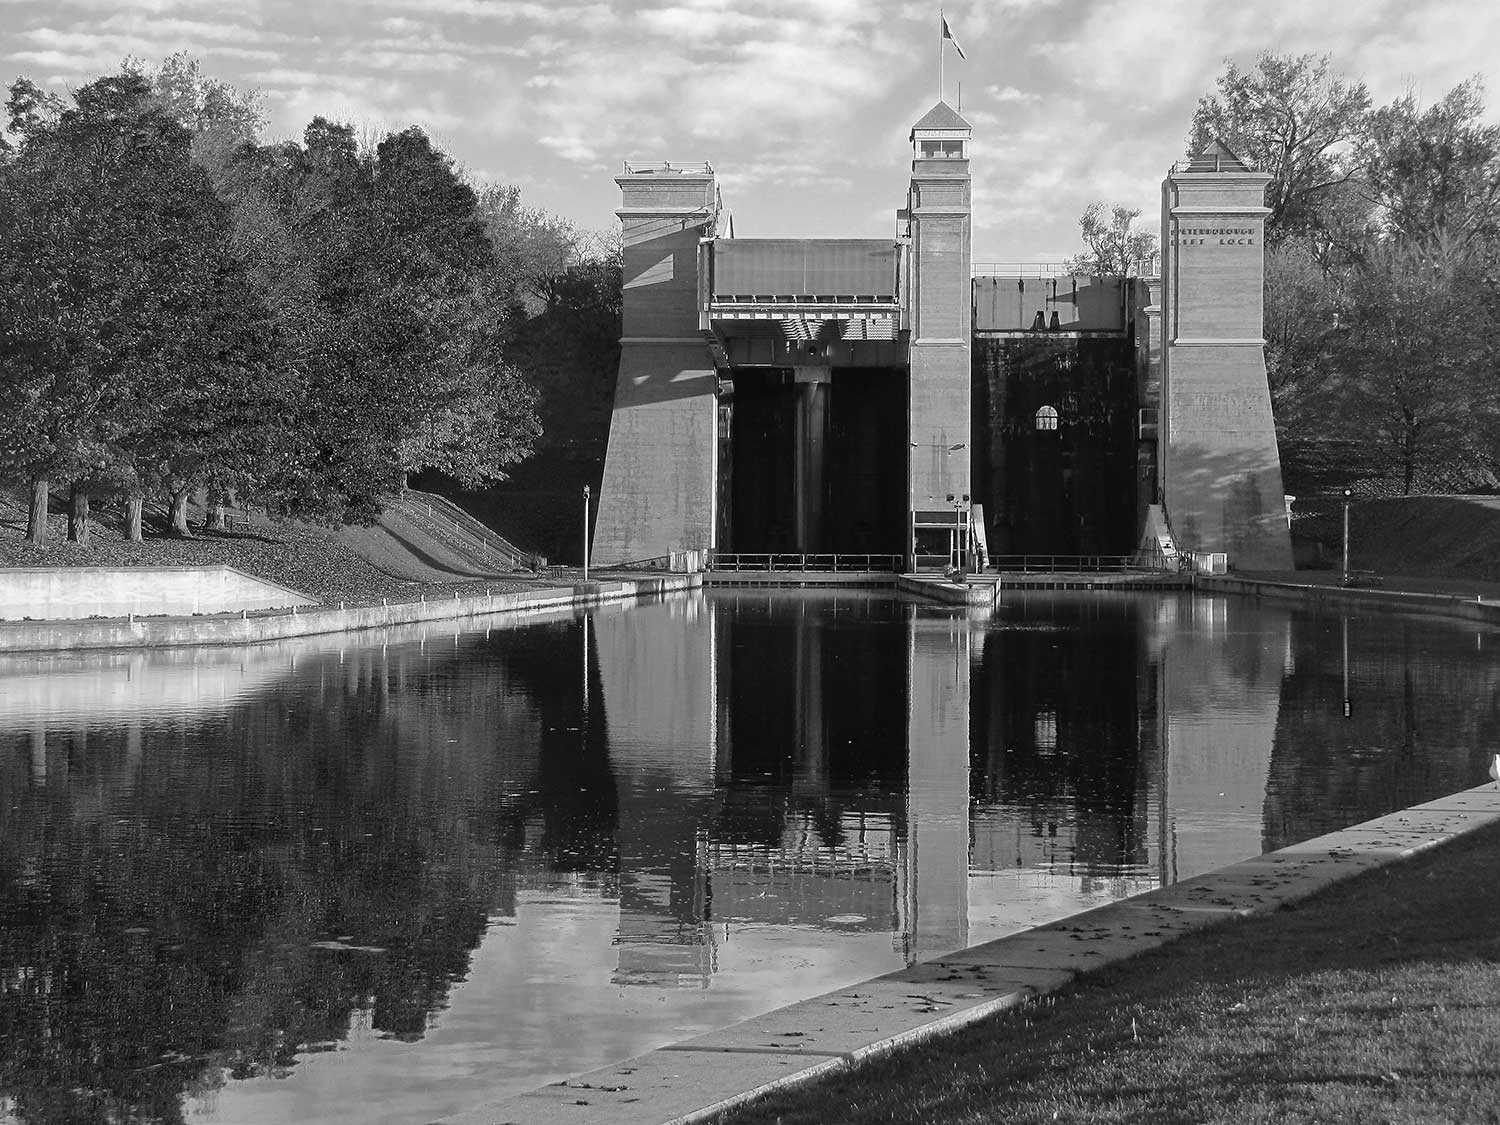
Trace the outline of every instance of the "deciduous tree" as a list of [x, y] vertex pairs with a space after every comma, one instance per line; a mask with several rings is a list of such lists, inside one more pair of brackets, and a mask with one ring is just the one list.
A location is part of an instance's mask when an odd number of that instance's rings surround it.
[[1436, 103], [1423, 111], [1412, 93], [1371, 113], [1357, 153], [1379, 222], [1386, 232], [1402, 239], [1427, 239], [1438, 235], [1463, 248], [1493, 245], [1500, 236], [1500, 125], [1485, 123], [1482, 80], [1473, 78], [1453, 88]]
[[1329, 361], [1335, 372], [1316, 397], [1330, 433], [1359, 441], [1399, 483], [1403, 494], [1464, 469], [1463, 459], [1491, 447], [1500, 429], [1500, 387], [1495, 379], [1496, 296], [1475, 253], [1451, 240], [1439, 238], [1418, 242], [1391, 242], [1375, 247], [1349, 277], [1340, 302], [1340, 330], [1330, 349]]
[[1353, 147], [1360, 135], [1371, 99], [1363, 83], [1351, 83], [1335, 73], [1329, 56], [1262, 54], [1248, 71], [1229, 60], [1213, 91], [1199, 99], [1186, 144], [1190, 154], [1202, 150], [1216, 138], [1272, 177], [1265, 198], [1270, 210], [1266, 225], [1267, 240], [1273, 243], [1291, 235], [1308, 233], [1320, 227], [1320, 211], [1333, 191], [1354, 173]]
[[1157, 234], [1133, 228], [1141, 213], [1140, 208], [1129, 208], [1119, 203], [1109, 204], [1096, 200], [1089, 204], [1080, 218], [1081, 236], [1086, 248], [1083, 253], [1069, 260], [1068, 268], [1076, 273], [1093, 275], [1134, 274], [1145, 268], [1157, 252]]

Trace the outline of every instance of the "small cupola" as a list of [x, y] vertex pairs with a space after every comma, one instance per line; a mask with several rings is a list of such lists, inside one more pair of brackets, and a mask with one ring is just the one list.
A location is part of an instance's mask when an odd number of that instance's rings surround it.
[[944, 160], [967, 160], [969, 156], [969, 144], [972, 134], [972, 125], [945, 101], [940, 101], [912, 127], [910, 138], [913, 146], [913, 161]]

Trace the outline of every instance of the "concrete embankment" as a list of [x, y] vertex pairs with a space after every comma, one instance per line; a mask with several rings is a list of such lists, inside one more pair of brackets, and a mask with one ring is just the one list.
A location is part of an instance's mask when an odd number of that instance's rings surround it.
[[450, 1125], [527, 1121], [528, 1125], [684, 1125], [703, 1121], [749, 1099], [956, 1029], [1065, 986], [1080, 975], [1160, 947], [1200, 929], [1279, 909], [1354, 875], [1402, 859], [1500, 821], [1500, 786], [1490, 784], [1442, 798], [1052, 923], [949, 954], [524, 1094], [481, 1106], [444, 1120]]
[[1194, 588], [1205, 593], [1228, 593], [1328, 607], [1406, 611], [1490, 624], [1500, 624], [1500, 599], [1488, 599], [1472, 595], [1422, 592], [1388, 588], [1344, 587], [1340, 585], [1260, 578], [1225, 576], [1198, 576]]
[[65, 567], [0, 567], [0, 620], [23, 620], [28, 617], [47, 620], [106, 618], [119, 616], [211, 614], [228, 611], [286, 609], [317, 604], [318, 599], [227, 565], [207, 566]]
[[237, 644], [496, 614], [519, 614], [567, 606], [581, 606], [665, 594], [701, 586], [702, 574], [673, 574], [621, 578], [482, 595], [426, 598], [413, 602], [347, 607], [336, 603], [305, 610], [191, 616], [0, 622], [0, 652], [14, 652]]

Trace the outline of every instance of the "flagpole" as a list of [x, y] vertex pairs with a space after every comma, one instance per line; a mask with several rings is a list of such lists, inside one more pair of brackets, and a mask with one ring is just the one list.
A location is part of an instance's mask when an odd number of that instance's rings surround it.
[[940, 8], [939, 56], [939, 102], [943, 100], [945, 91], [944, 72], [945, 55], [943, 31], [945, 24], [945, 16], [942, 8]]

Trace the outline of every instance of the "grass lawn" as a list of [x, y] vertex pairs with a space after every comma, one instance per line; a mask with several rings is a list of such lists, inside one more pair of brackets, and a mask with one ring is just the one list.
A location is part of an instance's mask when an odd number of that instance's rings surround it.
[[1369, 873], [1272, 915], [1232, 923], [1088, 977], [1060, 993], [949, 1036], [723, 1115], [724, 1125], [883, 1122], [1351, 1122], [1500, 1122], [1500, 829], [1491, 828], [1397, 865]]

